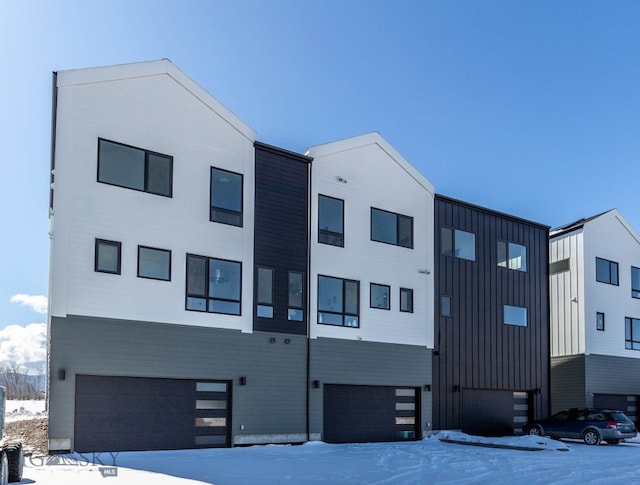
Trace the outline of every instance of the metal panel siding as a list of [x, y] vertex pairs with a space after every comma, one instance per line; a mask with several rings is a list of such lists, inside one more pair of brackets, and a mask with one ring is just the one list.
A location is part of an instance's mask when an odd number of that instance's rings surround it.
[[[50, 419], [49, 438], [71, 438], [73, 434], [75, 374], [191, 379], [229, 380], [233, 382], [232, 440], [242, 435], [306, 434], [306, 338], [293, 335], [286, 336], [290, 342], [286, 344], [282, 335], [265, 333], [247, 334], [231, 330], [69, 316], [65, 318], [53, 317], [50, 326], [51, 354], [50, 368], [54, 377], [50, 382], [49, 411]], [[66, 379], [62, 381], [55, 378], [60, 367], [66, 369]], [[246, 376], [246, 386], [239, 386], [239, 376]]]
[[622, 357], [590, 354], [585, 357], [585, 384], [587, 393], [596, 394], [622, 394], [635, 395], [640, 394], [640, 360], [635, 358], [626, 358]]
[[583, 407], [588, 405], [586, 401], [585, 376], [585, 355], [555, 357], [551, 358], [551, 403], [552, 413], [573, 407]]
[[256, 318], [254, 309], [254, 329], [299, 334], [306, 334], [306, 321], [300, 322], [288, 321], [288, 271], [302, 272], [308, 279], [308, 186], [309, 162], [262, 148], [257, 144], [255, 168], [256, 176], [255, 197], [254, 265], [274, 268], [274, 319]]
[[310, 433], [321, 433], [323, 428], [323, 384], [332, 384], [417, 387], [421, 389], [421, 431], [428, 431], [431, 427], [431, 392], [425, 390], [424, 386], [432, 382], [431, 364], [433, 351], [424, 347], [417, 346], [336, 339], [319, 338], [310, 341], [310, 382], [318, 380], [321, 386], [310, 391]]
[[[540, 389], [541, 393], [534, 395], [534, 412], [536, 417], [547, 415], [549, 406], [548, 247], [548, 231], [546, 227], [436, 195], [435, 208], [435, 260], [436, 300], [435, 339], [433, 364], [434, 380], [434, 429], [458, 429], [461, 424], [462, 396], [460, 389], [531, 390]], [[474, 233], [476, 237], [476, 260], [472, 261], [441, 255], [441, 227], [449, 227]], [[510, 241], [527, 247], [527, 272], [522, 272], [497, 266], [497, 240]], [[527, 307], [527, 327], [503, 325], [503, 308], [504, 304]], [[440, 317], [440, 298], [443, 294], [450, 296], [452, 317]]]

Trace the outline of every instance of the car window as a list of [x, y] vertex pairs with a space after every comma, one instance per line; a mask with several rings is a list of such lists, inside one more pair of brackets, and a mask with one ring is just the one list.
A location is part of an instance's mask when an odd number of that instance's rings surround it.
[[605, 421], [605, 419], [606, 419], [604, 414], [600, 412], [592, 412], [587, 414], [587, 420], [592, 421]]
[[569, 412], [567, 411], [562, 411], [557, 413], [550, 418], [553, 421], [557, 421], [561, 422], [567, 420], [569, 416]]
[[620, 412], [616, 412], [614, 413], [610, 413], [612, 418], [616, 421], [619, 422], [623, 422], [630, 421], [629, 419], [624, 413]]
[[574, 417], [575, 420], [579, 421], [583, 421], [586, 419], [588, 419], [588, 417], [584, 411], [576, 411]]

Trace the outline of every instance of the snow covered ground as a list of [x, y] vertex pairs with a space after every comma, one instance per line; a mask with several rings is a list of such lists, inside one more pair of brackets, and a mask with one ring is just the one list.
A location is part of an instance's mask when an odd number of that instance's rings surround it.
[[[640, 438], [615, 446], [605, 444], [593, 447], [578, 441], [558, 441], [530, 436], [497, 438], [480, 438], [453, 432], [445, 432], [418, 442], [333, 445], [315, 442], [299, 446], [275, 445], [246, 447], [242, 448], [93, 454], [26, 458], [22, 484], [109, 485], [195, 485], [203, 483], [221, 485], [287, 485], [356, 484], [398, 485], [413, 484], [471, 484], [582, 485], [586, 484], [637, 483], [640, 472]], [[7, 401], [7, 416], [11, 419], [25, 419], [46, 416], [43, 401]], [[456, 444], [439, 441], [441, 437], [477, 445], [497, 445], [502, 448]], [[539, 452], [505, 448], [510, 446], [539, 449]]]

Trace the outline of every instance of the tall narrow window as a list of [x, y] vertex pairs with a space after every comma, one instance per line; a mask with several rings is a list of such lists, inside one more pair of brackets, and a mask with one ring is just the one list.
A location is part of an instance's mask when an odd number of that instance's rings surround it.
[[518, 244], [502, 241], [498, 241], [497, 245], [498, 259], [498, 266], [525, 272], [526, 270], [526, 247]]
[[413, 313], [413, 290], [406, 288], [400, 288], [400, 311], [403, 312]]
[[443, 317], [450, 317], [452, 316], [451, 309], [451, 300], [450, 296], [446, 295], [442, 295], [440, 301], [440, 315]]
[[441, 230], [441, 254], [471, 261], [475, 261], [475, 234], [460, 230], [443, 227]]
[[390, 308], [390, 286], [386, 285], [371, 283], [370, 288], [370, 307], [375, 308], [389, 310]]
[[237, 262], [187, 254], [187, 276], [186, 309], [189, 310], [236, 315], [241, 315], [241, 263]]
[[640, 319], [626, 317], [625, 320], [625, 348], [631, 350], [640, 350]]
[[257, 297], [256, 316], [263, 318], [273, 318], [273, 269], [269, 268], [259, 267], [257, 269]]
[[288, 283], [289, 287], [288, 296], [288, 321], [304, 321], [304, 277], [303, 273], [297, 272], [289, 272], [288, 277]]
[[339, 199], [322, 195], [319, 195], [318, 204], [318, 242], [320, 243], [342, 247], [344, 247], [344, 201]]
[[633, 298], [640, 298], [640, 268], [635, 267], [631, 266], [631, 292]]
[[237, 226], [243, 226], [243, 176], [240, 174], [212, 167], [211, 170], [210, 193], [210, 221]]
[[170, 197], [172, 196], [172, 169], [173, 159], [169, 156], [105, 140], [98, 139], [98, 182]]
[[618, 263], [604, 259], [596, 257], [596, 281], [613, 285], [618, 285]]
[[371, 240], [391, 244], [408, 248], [413, 248], [413, 218], [411, 217], [375, 208], [371, 208]]
[[523, 307], [519, 307], [507, 305], [504, 305], [504, 324], [518, 326], [527, 327], [527, 309]]
[[120, 242], [97, 239], [95, 241], [95, 255], [94, 268], [96, 272], [100, 272], [116, 274], [121, 274], [121, 244]]
[[322, 324], [355, 327], [359, 327], [359, 282], [357, 281], [325, 276], [318, 276], [318, 323]]
[[171, 278], [171, 251], [143, 246], [138, 246], [138, 277], [169, 281]]
[[596, 317], [596, 329], [599, 331], [604, 331], [605, 329], [605, 314], [600, 312], [597, 312]]

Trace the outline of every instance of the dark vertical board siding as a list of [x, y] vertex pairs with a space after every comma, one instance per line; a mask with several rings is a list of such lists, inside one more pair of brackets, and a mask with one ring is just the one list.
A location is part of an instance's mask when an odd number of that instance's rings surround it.
[[300, 322], [288, 321], [288, 271], [302, 272], [308, 281], [308, 199], [309, 161], [300, 156], [262, 146], [257, 144], [255, 148], [255, 226], [254, 265], [274, 268], [274, 285], [273, 292], [274, 314], [272, 319], [258, 318], [253, 308], [255, 330], [299, 334], [306, 334], [306, 321]]
[[[459, 429], [461, 425], [462, 389], [470, 389], [534, 391], [534, 417], [543, 417], [549, 414], [549, 385], [548, 256], [548, 228], [540, 225], [443, 197], [437, 195], [435, 206], [436, 238], [435, 242], [436, 300], [434, 371], [434, 391], [433, 401], [434, 429]], [[440, 234], [442, 226], [475, 233], [476, 239], [476, 258], [473, 262], [441, 255]], [[521, 272], [497, 266], [497, 240], [525, 245], [527, 249], [527, 272]], [[527, 307], [528, 327], [518, 327], [503, 324], [503, 308], [505, 304]], [[447, 318], [440, 316], [440, 295], [451, 296], [452, 317]]]

